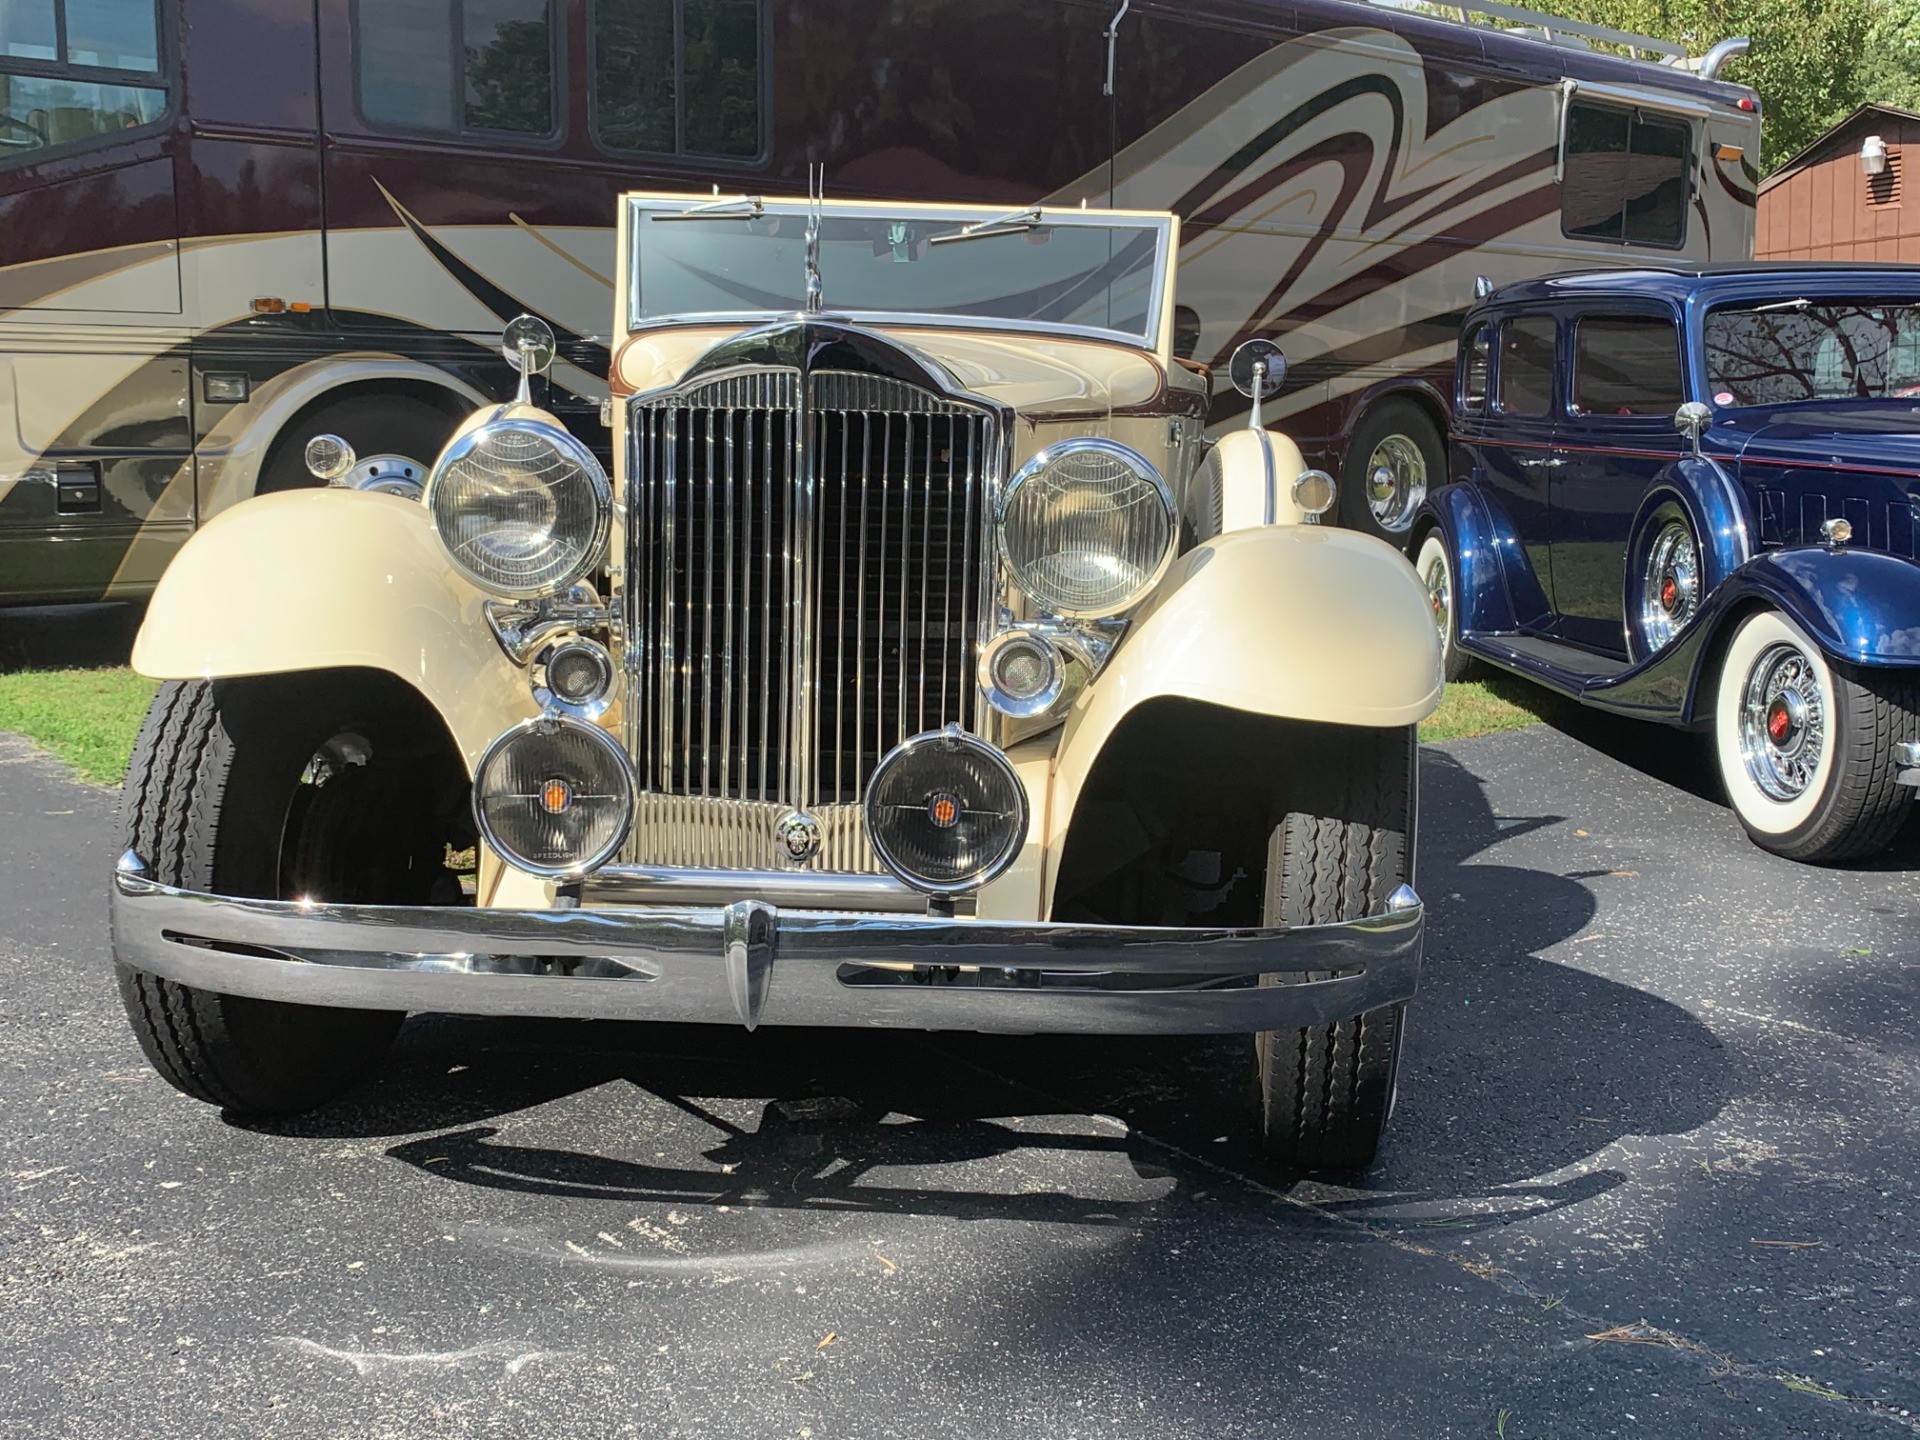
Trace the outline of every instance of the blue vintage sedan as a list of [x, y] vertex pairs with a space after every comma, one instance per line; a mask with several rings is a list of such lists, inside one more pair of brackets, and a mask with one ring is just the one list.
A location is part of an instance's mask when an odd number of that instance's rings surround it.
[[1824, 863], [1880, 849], [1903, 822], [1920, 775], [1920, 268], [1883, 266], [1751, 265], [1578, 273], [1535, 280], [1488, 292], [1466, 315], [1457, 370], [1450, 484], [1433, 493], [1417, 519], [1413, 550], [1442, 631], [1450, 679], [1486, 661], [1605, 710], [1711, 731], [1726, 793], [1756, 843], [1793, 859]]

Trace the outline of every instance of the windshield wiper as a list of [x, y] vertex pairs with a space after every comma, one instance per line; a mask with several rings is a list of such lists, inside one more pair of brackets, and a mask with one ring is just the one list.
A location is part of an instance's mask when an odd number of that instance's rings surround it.
[[968, 225], [957, 231], [930, 237], [928, 243], [934, 245], [986, 238], [999, 235], [1023, 233], [1038, 227], [1043, 223], [1042, 208], [1038, 204], [1008, 213], [1001, 217]]
[[763, 199], [755, 194], [715, 199], [679, 212], [664, 213], [656, 212], [650, 217], [656, 221], [679, 221], [705, 219], [762, 219], [765, 208]]
[[1789, 300], [1770, 303], [1754, 307], [1753, 313], [1761, 313], [1785, 310], [1803, 311], [1812, 308], [1812, 302], [1808, 298], [1801, 297]]

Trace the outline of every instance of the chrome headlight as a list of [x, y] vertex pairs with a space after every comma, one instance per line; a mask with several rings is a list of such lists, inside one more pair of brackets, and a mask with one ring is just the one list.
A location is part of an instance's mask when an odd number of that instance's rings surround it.
[[1063, 441], [1036, 454], [1011, 480], [1000, 509], [1000, 542], [1016, 583], [1028, 595], [1058, 615], [1074, 618], [1106, 616], [1122, 611], [1143, 598], [1161, 576], [1174, 551], [1178, 531], [1172, 493], [1160, 474], [1142, 455], [1114, 441], [1090, 437]]
[[955, 726], [910, 737], [882, 758], [869, 783], [865, 804], [868, 837], [882, 863], [907, 885], [934, 895], [957, 894], [987, 884], [1013, 863], [1025, 842], [1029, 818], [1025, 789], [1012, 765], [1002, 752]]
[[480, 587], [504, 596], [529, 597], [560, 592], [587, 573], [599, 559], [611, 520], [611, 489], [605, 472], [589, 450], [559, 425], [529, 415], [496, 419], [457, 437], [442, 455], [429, 480], [425, 498], [441, 540], [455, 564]]

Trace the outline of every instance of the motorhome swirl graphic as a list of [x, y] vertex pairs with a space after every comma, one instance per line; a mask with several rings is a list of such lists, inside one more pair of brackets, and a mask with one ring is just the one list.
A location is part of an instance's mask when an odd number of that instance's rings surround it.
[[[1440, 471], [1449, 357], [1478, 276], [1504, 282], [1561, 268], [1746, 257], [1751, 246], [1759, 115], [1752, 92], [1717, 77], [1738, 41], [1693, 57], [1660, 42], [1512, 11], [1430, 14], [1347, 0], [1233, 0], [1200, 17], [1152, 0], [935, 0], [914, 7], [751, 0], [328, 0], [272, 12], [235, 0], [121, 4], [97, 22], [48, 0], [0, 15], [0, 415], [0, 604], [142, 596], [196, 525], [252, 494], [314, 482], [300, 460], [310, 437], [333, 432], [353, 444], [357, 478], [422, 472], [472, 403], [511, 392], [499, 331], [522, 310], [545, 316], [561, 338], [552, 402], [589, 437], [605, 394], [616, 194], [643, 186], [796, 195], [819, 164], [829, 193], [1069, 207], [1085, 202], [1173, 210], [1184, 222], [1177, 298], [1183, 357], [1214, 368], [1246, 338], [1277, 339], [1291, 367], [1265, 418], [1296, 436], [1310, 462], [1342, 477], [1342, 521], [1393, 537]], [[1209, 421], [1220, 430], [1245, 404], [1220, 378]]]

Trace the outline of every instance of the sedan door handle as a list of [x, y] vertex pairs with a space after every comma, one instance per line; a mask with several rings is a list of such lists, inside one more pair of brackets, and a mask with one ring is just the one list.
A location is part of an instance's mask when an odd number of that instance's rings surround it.
[[1520, 465], [1525, 468], [1541, 468], [1546, 469], [1559, 468], [1565, 464], [1563, 459], [1556, 457], [1550, 458], [1526, 458], [1519, 461]]

